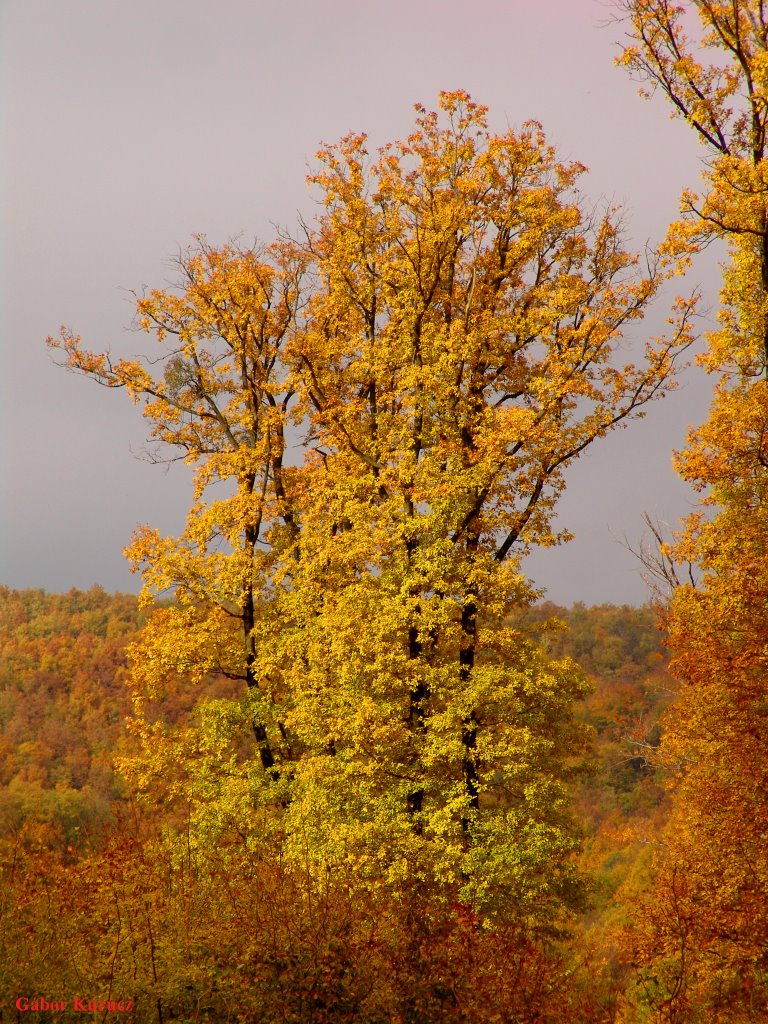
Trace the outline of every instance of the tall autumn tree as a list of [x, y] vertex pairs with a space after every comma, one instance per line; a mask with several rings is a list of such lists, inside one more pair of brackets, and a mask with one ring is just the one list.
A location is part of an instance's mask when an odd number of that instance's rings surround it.
[[[141, 529], [129, 551], [150, 591], [175, 587], [176, 604], [156, 614], [135, 654], [138, 723], [148, 754], [128, 767], [139, 786], [191, 798], [201, 843], [234, 824], [296, 863], [353, 865], [364, 887], [398, 892], [409, 906], [443, 906], [449, 895], [485, 918], [533, 934], [549, 932], [578, 897], [571, 864], [576, 837], [566, 790], [584, 743], [570, 713], [584, 683], [567, 663], [550, 665], [530, 640], [509, 626], [509, 612], [532, 597], [518, 562], [532, 546], [559, 542], [550, 522], [568, 468], [588, 447], [670, 388], [676, 359], [689, 343], [690, 303], [678, 302], [670, 338], [651, 340], [638, 364], [620, 360], [621, 341], [679, 265], [667, 256], [640, 261], [623, 247], [619, 211], [586, 209], [575, 187], [584, 167], [559, 161], [536, 123], [496, 136], [487, 127], [486, 111], [460, 92], [441, 94], [441, 114], [418, 108], [414, 133], [369, 159], [364, 135], [322, 149], [312, 182], [320, 191], [323, 211], [296, 241], [281, 240], [262, 252], [200, 246], [180, 259], [180, 291], [151, 293], [138, 302], [141, 322], [163, 345], [159, 366], [89, 353], [70, 332], [59, 339], [70, 367], [143, 400], [156, 438], [198, 465], [196, 500], [180, 539]], [[169, 730], [152, 710], [152, 702], [180, 678], [199, 683], [218, 671], [243, 679], [243, 698], [202, 704], [198, 730]], [[206, 501], [208, 484], [229, 479], [232, 494]], [[302, 454], [289, 465], [289, 437]]]
[[724, 269], [718, 328], [710, 333], [703, 364], [717, 378], [709, 419], [689, 434], [687, 447], [677, 458], [678, 472], [701, 493], [701, 508], [686, 521], [677, 543], [665, 556], [699, 566], [700, 581], [677, 588], [669, 612], [669, 634], [682, 693], [668, 724], [661, 758], [671, 771], [675, 809], [658, 855], [656, 888], [635, 929], [634, 956], [639, 969], [635, 1003], [627, 1018], [670, 1022], [763, 1020], [768, 1010], [768, 845], [768, 731], [766, 727], [767, 679], [765, 602], [768, 591], [768, 446], [768, 167], [765, 141], [768, 124], [768, 9], [756, 0], [672, 4], [658, 0], [631, 0], [623, 5], [633, 39], [621, 61], [669, 100], [675, 112], [697, 133], [707, 152], [703, 194], [685, 192], [676, 243], [690, 252], [716, 238], [726, 242], [730, 259]]

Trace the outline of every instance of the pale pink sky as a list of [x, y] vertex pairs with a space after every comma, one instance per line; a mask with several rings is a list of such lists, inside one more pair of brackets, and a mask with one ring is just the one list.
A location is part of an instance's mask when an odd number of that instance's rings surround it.
[[[6, 0], [0, 7], [0, 111], [3, 149], [2, 304], [0, 583], [57, 590], [99, 582], [110, 590], [136, 588], [120, 554], [136, 523], [147, 521], [168, 532], [179, 531], [191, 495], [185, 471], [151, 466], [135, 458], [145, 436], [140, 415], [122, 395], [106, 392], [53, 366], [43, 339], [67, 322], [95, 346], [130, 354], [140, 342], [127, 330], [133, 313], [126, 289], [162, 284], [168, 275], [163, 260], [201, 231], [215, 244], [235, 235], [271, 237], [271, 222], [294, 224], [297, 212], [313, 213], [303, 176], [320, 142], [365, 129], [375, 145], [408, 133], [415, 101], [434, 107], [438, 90], [462, 87], [490, 108], [491, 123], [499, 128], [538, 118], [563, 155], [589, 165], [584, 191], [626, 202], [629, 228], [638, 246], [658, 238], [676, 213], [679, 190], [696, 182], [701, 154], [680, 123], [671, 123], [662, 104], [637, 100], [636, 86], [612, 66], [620, 29], [600, 27], [610, 14], [603, 2], [504, 0], [339, 0], [268, 3], [261, 0], [71, 0]], [[530, 559], [529, 570], [556, 601], [641, 601], [645, 594], [635, 563], [611, 535], [640, 538], [643, 510], [673, 521], [694, 500], [670, 471], [670, 451], [683, 443], [686, 426], [706, 415], [708, 383], [693, 378], [684, 390], [650, 410], [649, 418], [612, 437], [572, 469], [560, 521], [578, 535], [568, 547]], [[710, 305], [716, 302], [717, 278], [711, 266], [701, 270]]]

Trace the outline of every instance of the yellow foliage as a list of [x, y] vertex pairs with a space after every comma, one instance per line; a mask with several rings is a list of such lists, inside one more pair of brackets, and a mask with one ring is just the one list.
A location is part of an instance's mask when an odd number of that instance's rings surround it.
[[[442, 94], [438, 114], [419, 108], [413, 133], [370, 158], [362, 135], [322, 149], [311, 181], [321, 194], [323, 211], [298, 242], [282, 239], [265, 249], [213, 248], [203, 239], [179, 260], [179, 290], [151, 292], [137, 302], [141, 325], [156, 335], [162, 356], [147, 365], [91, 354], [67, 331], [58, 342], [72, 368], [142, 400], [153, 438], [196, 465], [196, 498], [181, 538], [165, 538], [144, 526], [127, 553], [144, 574], [148, 594], [172, 589], [177, 605], [156, 615], [135, 651], [136, 729], [145, 741], [145, 755], [126, 767], [142, 791], [188, 801], [197, 838], [211, 845], [236, 822], [251, 843], [267, 841], [293, 864], [345, 863], [373, 886], [389, 887], [403, 898], [419, 886], [449, 894], [493, 920], [548, 934], [581, 897], [572, 858], [579, 841], [566, 798], [587, 742], [570, 711], [586, 684], [570, 663], [552, 663], [508, 624], [510, 612], [534, 596], [518, 565], [526, 550], [566, 539], [551, 525], [565, 470], [587, 447], [670, 389], [675, 362], [689, 343], [693, 302], [677, 301], [670, 336], [649, 341], [643, 361], [627, 364], [618, 354], [624, 334], [687, 257], [672, 247], [643, 264], [622, 246], [620, 210], [587, 210], [575, 187], [584, 167], [560, 161], [537, 123], [498, 135], [489, 132], [485, 109], [459, 92]], [[175, 731], [153, 718], [156, 702], [181, 680], [202, 689], [216, 673], [243, 680], [240, 700], [200, 700], [195, 726]], [[210, 486], [224, 482], [227, 494], [212, 500]], [[166, 786], [175, 759], [178, 783]]]

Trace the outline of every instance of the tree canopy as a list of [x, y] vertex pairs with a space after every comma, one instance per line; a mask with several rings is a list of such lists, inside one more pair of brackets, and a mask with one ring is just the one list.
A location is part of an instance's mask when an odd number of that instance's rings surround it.
[[[321, 149], [312, 182], [322, 199], [317, 221], [264, 247], [212, 246], [203, 238], [178, 258], [179, 287], [137, 297], [139, 324], [157, 338], [159, 355], [142, 361], [89, 352], [69, 330], [51, 344], [64, 351], [68, 366], [140, 401], [159, 449], [196, 465], [195, 498], [182, 536], [172, 539], [140, 527], [127, 554], [144, 575], [146, 599], [171, 588], [176, 601], [155, 613], [133, 650], [134, 723], [144, 751], [122, 765], [143, 799], [187, 809], [184, 843], [224, 849], [233, 840], [258, 859], [276, 858], [313, 893], [331, 881], [400, 907], [417, 962], [420, 920], [472, 921], [492, 932], [523, 964], [533, 944], [551, 939], [583, 898], [573, 859], [579, 841], [568, 786], [581, 769], [588, 741], [572, 710], [587, 685], [571, 661], [550, 661], [513, 616], [535, 596], [519, 565], [525, 551], [567, 539], [552, 523], [565, 472], [587, 448], [672, 388], [675, 363], [691, 341], [692, 301], [677, 300], [669, 336], [650, 340], [634, 363], [621, 349], [664, 283], [680, 271], [687, 253], [631, 254], [623, 244], [620, 210], [587, 207], [576, 185], [585, 168], [559, 160], [537, 123], [492, 135], [484, 109], [459, 92], [441, 94], [439, 113], [419, 107], [413, 132], [370, 158], [363, 135]], [[161, 714], [163, 695], [179, 685], [206, 688], [219, 675], [243, 682], [240, 696], [205, 700], [194, 723], [168, 723]], [[430, 999], [449, 1001], [436, 979]]]

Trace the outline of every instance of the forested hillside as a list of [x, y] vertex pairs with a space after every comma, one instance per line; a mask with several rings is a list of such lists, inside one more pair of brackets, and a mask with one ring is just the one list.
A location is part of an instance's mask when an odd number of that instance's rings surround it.
[[[63, 594], [1, 589], [0, 594], [0, 809], [5, 834], [19, 830], [24, 822], [46, 823], [68, 843], [79, 830], [93, 838], [111, 815], [111, 808], [125, 800], [125, 787], [114, 773], [113, 760], [130, 745], [127, 724], [133, 711], [127, 669], [128, 648], [138, 637], [147, 617], [132, 595], [109, 595], [100, 588]], [[591, 726], [597, 770], [584, 781], [584, 808], [598, 825], [604, 816], [618, 811], [631, 815], [650, 772], [645, 754], [647, 744], [657, 744], [660, 733], [659, 716], [670, 701], [675, 685], [666, 670], [667, 658], [654, 609], [606, 606], [565, 609], [548, 602], [522, 612], [519, 619], [529, 626], [548, 624], [541, 643], [553, 657], [575, 659], [594, 685], [579, 709], [579, 717]], [[198, 699], [216, 697], [233, 687], [222, 677], [210, 680], [201, 694], [191, 686], [165, 707], [170, 721], [185, 719]]]
[[5, 833], [20, 828], [25, 821], [47, 822], [67, 841], [92, 830], [109, 817], [111, 803], [121, 795], [112, 764], [130, 709], [130, 696], [125, 683], [125, 647], [136, 638], [144, 619], [133, 596], [107, 594], [100, 589], [53, 596], [40, 591], [14, 591], [2, 586], [0, 590], [0, 813]]
[[[322, 891], [319, 905], [306, 905], [300, 876], [238, 849], [236, 830], [227, 839], [228, 862], [179, 849], [162, 833], [177, 822], [181, 804], [159, 802], [153, 794], [137, 799], [113, 773], [112, 758], [126, 755], [134, 742], [125, 727], [132, 714], [126, 652], [147, 620], [134, 597], [94, 590], [60, 595], [3, 589], [0, 623], [3, 775], [0, 796], [2, 840], [2, 1013], [9, 1014], [19, 993], [95, 992], [135, 998], [140, 1020], [157, 1019], [159, 1004], [169, 1019], [236, 1019], [238, 999], [255, 1015], [273, 1002], [292, 1009], [285, 1019], [338, 1020], [338, 992], [351, 1002], [375, 987], [372, 972], [352, 983], [347, 974], [363, 954], [400, 964], [400, 984], [405, 985], [412, 940], [391, 921], [377, 925], [356, 901], [349, 883]], [[514, 998], [565, 1000], [577, 1017], [598, 1011], [594, 1000], [611, 998], [609, 933], [616, 920], [616, 895], [641, 847], [635, 838], [664, 815], [662, 791], [644, 753], [659, 737], [658, 719], [673, 690], [653, 609], [611, 606], [565, 609], [546, 603], [520, 612], [518, 626], [539, 636], [552, 657], [577, 659], [594, 686], [577, 711], [592, 729], [591, 773], [573, 786], [586, 847], [579, 863], [591, 881], [582, 916], [572, 926], [582, 937], [571, 954], [567, 937], [561, 939], [560, 965], [547, 978], [519, 977]], [[178, 723], [205, 712], [206, 704], [231, 688], [231, 680], [211, 677], [203, 683], [191, 679], [165, 707], [166, 720]], [[459, 954], [445, 924], [422, 935], [419, 955], [427, 962]], [[521, 954], [514, 941], [491, 975], [499, 978]], [[473, 956], [484, 957], [482, 934], [471, 928], [464, 937]], [[232, 989], [233, 958], [248, 958], [249, 969], [236, 968], [245, 990]], [[522, 961], [533, 971], [541, 954], [531, 948]], [[595, 972], [591, 995], [586, 972]], [[35, 1019], [63, 1019], [42, 1013]]]

